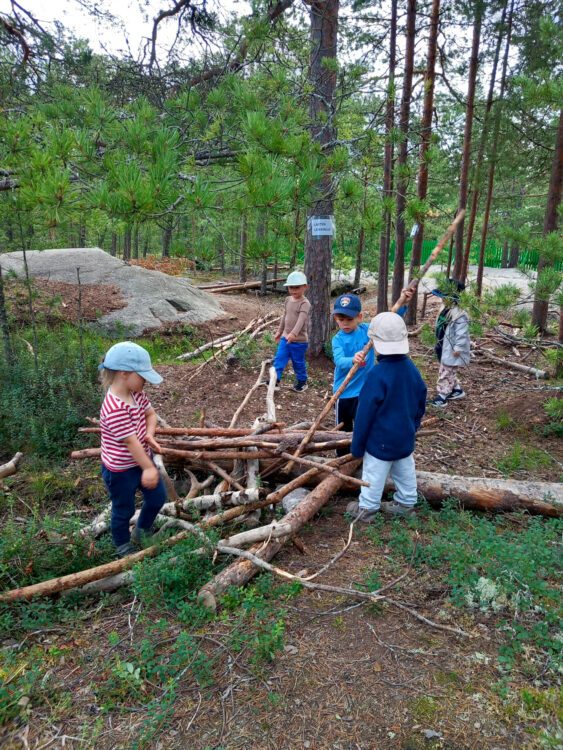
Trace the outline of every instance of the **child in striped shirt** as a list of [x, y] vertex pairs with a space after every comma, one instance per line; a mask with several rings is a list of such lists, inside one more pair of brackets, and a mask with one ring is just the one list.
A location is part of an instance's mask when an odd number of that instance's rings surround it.
[[[151, 525], [167, 498], [165, 487], [152, 458], [153, 451], [160, 452], [160, 447], [154, 438], [157, 421], [156, 413], [143, 391], [145, 382], [156, 384], [162, 382], [162, 377], [152, 368], [149, 352], [131, 341], [117, 343], [109, 349], [100, 367], [102, 384], [106, 389], [106, 395], [100, 411], [102, 468], [102, 477], [110, 495], [112, 508], [111, 531], [118, 557], [123, 557], [138, 551], [138, 547], [149, 542]], [[144, 500], [136, 525], [130, 536], [129, 523], [135, 511], [135, 494], [138, 487], [142, 489]]]

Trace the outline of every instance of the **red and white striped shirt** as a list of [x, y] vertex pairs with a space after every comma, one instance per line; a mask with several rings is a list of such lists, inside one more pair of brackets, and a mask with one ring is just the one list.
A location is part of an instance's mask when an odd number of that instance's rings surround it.
[[138, 465], [133, 458], [123, 440], [132, 435], [136, 435], [148, 456], [150, 453], [150, 448], [146, 441], [147, 426], [145, 412], [152, 407], [149, 400], [143, 392], [131, 392], [135, 405], [128, 404], [116, 396], [108, 390], [101, 408], [100, 416], [101, 434], [101, 456], [103, 465], [111, 471], [125, 471]]

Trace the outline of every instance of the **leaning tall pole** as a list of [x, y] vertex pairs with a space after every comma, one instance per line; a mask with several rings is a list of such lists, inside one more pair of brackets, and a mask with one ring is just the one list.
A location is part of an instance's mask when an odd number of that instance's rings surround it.
[[[295, 451], [294, 456], [299, 457], [305, 447], [309, 442], [319, 425], [332, 408], [344, 390], [359, 368], [359, 364], [354, 364], [338, 389], [327, 403], [308, 431]], [[416, 290], [420, 281], [437, 258], [440, 253], [456, 230], [457, 226], [462, 222], [465, 216], [465, 209], [463, 209], [455, 218], [431, 253], [425, 264], [421, 267], [420, 272], [418, 277], [411, 280], [407, 288], [412, 291]], [[392, 312], [397, 312], [408, 300], [404, 292], [399, 297], [391, 309]], [[362, 351], [366, 355], [372, 347], [371, 339], [364, 347]], [[293, 467], [293, 460], [286, 465], [284, 471], [289, 472]]]

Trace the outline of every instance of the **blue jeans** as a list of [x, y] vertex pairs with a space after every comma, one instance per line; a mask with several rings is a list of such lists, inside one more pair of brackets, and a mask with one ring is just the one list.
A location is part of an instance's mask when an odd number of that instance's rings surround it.
[[363, 459], [362, 479], [370, 483], [370, 487], [362, 486], [359, 499], [359, 507], [371, 511], [379, 510], [386, 480], [389, 473], [395, 485], [394, 500], [404, 506], [411, 508], [417, 503], [417, 484], [413, 454], [401, 459], [390, 461], [381, 460], [366, 452]]
[[294, 371], [296, 375], [298, 382], [307, 382], [307, 373], [305, 359], [305, 354], [308, 347], [308, 342], [299, 343], [297, 342], [289, 343], [285, 337], [281, 337], [273, 363], [277, 376], [277, 381], [281, 379], [284, 370], [290, 359], [291, 359]]
[[166, 501], [167, 497], [166, 491], [163, 481], [159, 476], [159, 484], [153, 489], [142, 487], [141, 482], [142, 470], [139, 466], [120, 472], [111, 471], [102, 464], [102, 477], [109, 493], [112, 505], [111, 530], [113, 541], [117, 547], [130, 541], [129, 522], [135, 512], [135, 491], [140, 487], [143, 493], [143, 503], [137, 523], [138, 527], [144, 531], [149, 531], [159, 511]]

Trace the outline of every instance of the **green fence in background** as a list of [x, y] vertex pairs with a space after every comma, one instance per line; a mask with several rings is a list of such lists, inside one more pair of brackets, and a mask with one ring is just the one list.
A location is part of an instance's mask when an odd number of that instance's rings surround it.
[[[503, 249], [493, 243], [487, 243], [484, 256], [484, 265], [489, 267], [498, 268], [502, 268], [502, 263]], [[527, 270], [536, 270], [539, 262], [539, 252], [532, 250], [521, 250], [519, 254], [519, 261], [518, 266]], [[421, 266], [425, 262], [436, 245], [436, 241], [423, 241]], [[479, 254], [479, 245], [476, 244], [472, 246], [470, 254], [470, 265], [477, 265]], [[410, 260], [412, 245], [412, 241], [408, 240], [405, 244], [405, 256], [406, 260]], [[442, 262], [446, 265], [448, 254], [448, 246], [442, 251], [441, 258]], [[392, 265], [394, 258], [395, 242], [392, 242], [390, 250], [390, 265]], [[554, 268], [559, 271], [563, 271], [563, 260], [554, 264]]]

